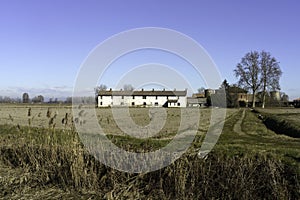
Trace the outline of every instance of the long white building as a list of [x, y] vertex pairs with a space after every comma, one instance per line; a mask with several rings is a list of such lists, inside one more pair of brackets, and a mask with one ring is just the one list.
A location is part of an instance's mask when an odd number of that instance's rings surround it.
[[180, 91], [162, 90], [159, 91], [154, 89], [150, 90], [128, 91], [119, 90], [115, 91], [111, 90], [99, 91], [98, 96], [98, 107], [124, 106], [135, 107], [187, 107], [187, 90]]

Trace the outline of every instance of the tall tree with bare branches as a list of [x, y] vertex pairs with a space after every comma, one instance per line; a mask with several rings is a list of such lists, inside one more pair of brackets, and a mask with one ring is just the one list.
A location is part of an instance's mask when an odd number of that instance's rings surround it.
[[282, 74], [279, 64], [275, 58], [271, 56], [269, 52], [262, 51], [260, 54], [260, 60], [261, 74], [262, 94], [262, 108], [266, 107], [265, 106], [266, 96], [267, 90], [280, 90], [280, 86], [279, 81], [280, 77]]
[[124, 91], [133, 91], [134, 89], [134, 87], [130, 84], [125, 84], [123, 87]]
[[255, 107], [256, 95], [257, 92], [261, 85], [261, 78], [260, 76], [261, 72], [259, 58], [260, 57], [258, 52], [257, 51], [253, 51], [253, 52], [248, 53], [242, 58], [240, 63], [238, 63], [236, 68], [234, 71], [236, 77], [239, 78], [238, 84], [248, 90], [252, 90], [252, 107]]

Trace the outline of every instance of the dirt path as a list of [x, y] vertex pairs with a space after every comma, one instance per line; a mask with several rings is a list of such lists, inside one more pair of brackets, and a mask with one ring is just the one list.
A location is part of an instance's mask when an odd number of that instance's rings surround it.
[[243, 135], [245, 134], [242, 130], [242, 123], [245, 117], [245, 109], [244, 109], [241, 117], [236, 123], [233, 128], [233, 131], [239, 134], [239, 135]]

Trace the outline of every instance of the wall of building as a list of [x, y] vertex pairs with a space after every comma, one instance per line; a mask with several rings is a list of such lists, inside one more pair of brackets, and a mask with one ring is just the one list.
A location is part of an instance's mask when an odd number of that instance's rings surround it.
[[163, 96], [98, 96], [98, 107], [119, 106], [137, 106], [156, 107], [163, 107], [168, 100], [174, 101], [177, 100], [176, 102], [170, 102], [168, 103], [168, 107], [186, 107], [187, 103], [186, 102], [186, 98], [188, 97], [182, 96], [171, 97]]

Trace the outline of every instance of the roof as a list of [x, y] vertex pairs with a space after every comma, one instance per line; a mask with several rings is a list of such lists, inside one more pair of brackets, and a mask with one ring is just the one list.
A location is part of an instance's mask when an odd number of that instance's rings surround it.
[[248, 93], [248, 91], [242, 88], [234, 86], [230, 86], [228, 89], [228, 92], [231, 93]]
[[178, 101], [178, 99], [169, 99], [167, 101], [170, 103], [174, 102], [173, 103], [179, 102]]
[[195, 93], [191, 96], [197, 98], [204, 98], [205, 96], [205, 94], [203, 93]]
[[111, 90], [108, 90], [104, 91], [99, 91], [98, 94], [100, 96], [186, 96], [187, 94], [187, 90], [179, 91], [173, 90], [175, 91], [167, 90], [156, 91], [154, 90], [147, 90], [131, 91], [117, 90], [115, 91]]
[[206, 103], [207, 102], [207, 98], [199, 98], [191, 97], [187, 97], [187, 103], [189, 104], [193, 104]]

